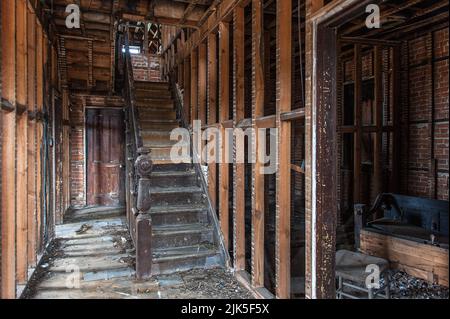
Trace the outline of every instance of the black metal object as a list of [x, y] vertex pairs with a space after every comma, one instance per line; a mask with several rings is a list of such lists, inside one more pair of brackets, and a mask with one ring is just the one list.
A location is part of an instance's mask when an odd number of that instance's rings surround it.
[[448, 226], [449, 208], [448, 201], [428, 199], [403, 195], [388, 193], [383, 193], [378, 196], [370, 210], [365, 204], [357, 204], [354, 206], [355, 220], [355, 238], [356, 246], [359, 247], [359, 236], [361, 228], [369, 228], [373, 230], [394, 236], [436, 245], [448, 245], [449, 224]]

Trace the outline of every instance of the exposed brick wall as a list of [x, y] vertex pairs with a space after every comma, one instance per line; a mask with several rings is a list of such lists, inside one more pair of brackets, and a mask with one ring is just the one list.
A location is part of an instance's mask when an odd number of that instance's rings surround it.
[[[402, 162], [408, 161], [406, 173], [402, 177], [404, 187], [403, 191], [409, 195], [448, 200], [448, 176], [449, 138], [448, 107], [449, 103], [448, 68], [448, 56], [449, 52], [448, 35], [448, 29], [442, 29], [431, 34], [427, 34], [412, 40], [408, 44], [408, 72], [409, 76], [408, 83], [408, 117], [407, 121], [408, 133], [407, 143], [408, 147], [407, 154], [402, 154]], [[436, 162], [436, 177], [433, 176], [433, 158]]]
[[142, 81], [161, 81], [160, 66], [160, 57], [157, 55], [131, 54], [132, 59], [133, 71], [135, 80]]
[[70, 133], [70, 153], [71, 157], [70, 162], [70, 203], [72, 207], [79, 208], [86, 205], [86, 173], [85, 175], [86, 159], [85, 130], [85, 106], [106, 107], [123, 107], [123, 101], [121, 97], [117, 97], [93, 95], [74, 95], [76, 94], [70, 96], [70, 124], [71, 128]]
[[85, 161], [84, 128], [85, 118], [83, 102], [84, 98], [80, 96], [71, 96], [70, 107], [70, 124], [71, 128], [70, 133], [70, 202], [72, 207], [81, 207], [86, 204], [85, 187]]

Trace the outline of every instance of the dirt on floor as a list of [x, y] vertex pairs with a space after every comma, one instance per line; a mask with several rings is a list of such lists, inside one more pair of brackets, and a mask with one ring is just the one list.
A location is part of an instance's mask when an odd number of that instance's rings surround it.
[[434, 284], [428, 282], [411, 276], [404, 272], [391, 270], [389, 275], [390, 277], [390, 288], [391, 298], [396, 299], [449, 299], [449, 288], [447, 287]]
[[[159, 275], [145, 281], [139, 281], [135, 279], [135, 250], [123, 217], [119, 215], [111, 215], [106, 214], [99, 219], [92, 219], [91, 214], [86, 218], [73, 218], [74, 222], [69, 222], [57, 227], [56, 237], [47, 248], [46, 252], [23, 293], [21, 298], [50, 298], [75, 299], [79, 298], [100, 299], [110, 299], [114, 298], [129, 299], [154, 299], [167, 298], [176, 299], [219, 298], [232, 299], [251, 298], [251, 293], [237, 282], [232, 273], [221, 268], [195, 270], [167, 275]], [[76, 265], [80, 275], [77, 279], [78, 285], [72, 285], [72, 278], [74, 274], [70, 267]]]

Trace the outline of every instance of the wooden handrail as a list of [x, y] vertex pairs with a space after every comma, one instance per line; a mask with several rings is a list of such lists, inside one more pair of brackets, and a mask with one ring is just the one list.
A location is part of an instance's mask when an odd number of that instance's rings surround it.
[[150, 150], [144, 147], [139, 122], [139, 116], [135, 101], [135, 84], [131, 56], [129, 48], [129, 41], [127, 32], [125, 32], [124, 40], [125, 54], [125, 72], [124, 95], [126, 103], [126, 119], [127, 169], [126, 192], [127, 190], [127, 217], [130, 233], [136, 249], [136, 276], [139, 280], [151, 277], [152, 259], [151, 241], [152, 227], [152, 221], [149, 213], [151, 205], [150, 198], [150, 177], [152, 170], [153, 163], [150, 157]]

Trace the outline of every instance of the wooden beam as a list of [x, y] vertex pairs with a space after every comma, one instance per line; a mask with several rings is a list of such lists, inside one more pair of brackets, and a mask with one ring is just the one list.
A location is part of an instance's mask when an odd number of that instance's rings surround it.
[[[260, 160], [258, 154], [261, 147], [265, 147], [259, 139], [259, 132], [257, 131], [255, 135], [255, 163], [252, 168], [252, 253], [251, 257], [252, 263], [252, 285], [255, 287], [264, 287], [264, 217], [265, 213], [264, 206], [264, 175], [261, 171], [265, 165]], [[252, 98], [252, 125], [254, 129], [258, 129], [256, 119], [260, 117], [264, 116], [264, 96], [265, 92], [264, 79], [264, 52], [263, 29], [263, 0], [252, 0]]]
[[183, 65], [184, 69], [183, 71], [184, 83], [184, 92], [183, 97], [184, 101], [183, 110], [185, 122], [186, 125], [189, 125], [190, 121], [191, 98], [191, 62], [189, 58], [185, 58]]
[[[41, 119], [37, 124], [36, 140], [37, 144], [36, 167], [36, 185], [37, 207], [36, 240], [37, 250], [39, 253], [42, 246], [41, 230], [42, 222], [42, 205], [43, 201], [42, 192], [42, 154], [43, 156], [41, 145], [43, 145], [43, 123]], [[43, 113], [44, 96], [43, 79], [44, 79], [43, 62], [43, 48], [44, 44], [43, 29], [39, 22], [37, 22], [36, 27], [36, 92], [37, 112]]]
[[[235, 144], [233, 158], [233, 207], [234, 239], [234, 271], [245, 270], [245, 192], [244, 163], [236, 163], [237, 154]], [[244, 86], [244, 8], [238, 6], [234, 9], [233, 16], [233, 29], [234, 48], [233, 53], [234, 57], [233, 62], [233, 87], [234, 93], [233, 116], [234, 127], [244, 116], [244, 103], [245, 101]], [[236, 144], [236, 138], [233, 143]]]
[[[207, 47], [206, 43], [202, 43], [198, 49], [198, 64], [199, 62], [198, 69], [198, 121], [199, 119], [204, 126], [207, 122]], [[199, 154], [202, 163], [204, 163], [203, 154]], [[203, 140], [201, 142], [203, 147], [206, 144]]]
[[315, 170], [314, 174], [315, 194], [313, 198], [315, 205], [313, 212], [315, 219], [312, 227], [314, 231], [312, 238], [313, 244], [313, 253], [316, 257], [313, 261], [313, 279], [315, 283], [313, 298], [326, 299], [335, 298], [335, 267], [337, 204], [337, 182], [336, 161], [337, 155], [336, 148], [336, 93], [337, 89], [336, 80], [336, 61], [338, 54], [335, 31], [322, 23], [317, 30], [317, 52], [321, 57], [317, 62], [316, 76], [313, 85], [317, 88], [314, 109], [316, 114], [315, 131], [315, 141], [313, 145], [313, 151], [315, 151]]
[[285, 112], [291, 111], [292, 81], [292, 1], [277, 0], [276, 33], [277, 52], [276, 65], [276, 90], [277, 94], [276, 107], [276, 119], [278, 130], [278, 152], [276, 182], [276, 250], [276, 296], [279, 298], [290, 298], [290, 226], [291, 204], [291, 173], [290, 169], [291, 153], [290, 145], [291, 137], [291, 122], [281, 120], [281, 114]]
[[[230, 69], [229, 63], [230, 59], [230, 28], [228, 23], [223, 22], [219, 24], [219, 82], [219, 122], [222, 123], [229, 120], [229, 109], [230, 89], [229, 85]], [[220, 223], [224, 241], [225, 248], [228, 250], [229, 246], [229, 165], [227, 160], [227, 156], [229, 151], [228, 145], [223, 139], [221, 145], [222, 156], [222, 160], [219, 166], [219, 211]], [[225, 129], [222, 125], [221, 133], [223, 138], [225, 137]]]
[[[212, 32], [208, 37], [208, 43], [207, 41], [208, 49], [208, 85], [207, 83], [208, 91], [208, 115], [207, 124], [213, 124], [217, 122], [217, 46], [216, 33]], [[217, 200], [217, 188], [216, 184], [217, 180], [217, 161], [208, 164], [208, 184], [209, 194], [213, 207], [216, 208]], [[216, 157], [216, 154], [208, 154], [208, 156], [212, 155], [212, 156]]]
[[[6, 299], [12, 299], [16, 297], [16, 275], [15, 266], [16, 262], [15, 247], [16, 208], [15, 203], [15, 176], [16, 164], [15, 160], [16, 120], [16, 116], [15, 112], [10, 112], [2, 111], [2, 164], [1, 173], [2, 177], [1, 206], [1, 298]], [[6, 99], [15, 106], [15, 96], [16, 78], [15, 74], [16, 56], [16, 40], [15, 17], [16, 19], [15, 1], [1, 1], [1, 40], [2, 54], [1, 65], [2, 99]]]
[[354, 182], [354, 187], [353, 202], [356, 203], [360, 203], [361, 199], [361, 161], [362, 123], [362, 67], [361, 44], [355, 44], [354, 47], [354, 112], [354, 124], [356, 130], [354, 136], [354, 166], [353, 170]]
[[[27, 138], [28, 116], [27, 111], [17, 116], [16, 135], [16, 160], [17, 164], [16, 187], [16, 262], [16, 279], [18, 284], [25, 284], [28, 278], [27, 251], [28, 246], [27, 235], [28, 222], [27, 217], [28, 210], [27, 205], [28, 201], [27, 194]], [[27, 77], [28, 73], [27, 68], [27, 8], [25, 0], [16, 0], [16, 48], [17, 52], [16, 69], [16, 82], [17, 86], [16, 93], [16, 101], [18, 105], [27, 105]]]
[[375, 134], [374, 145], [374, 191], [376, 195], [382, 192], [383, 188], [382, 181], [383, 183], [382, 155], [382, 148], [383, 126], [383, 94], [382, 71], [383, 67], [382, 50], [381, 46], [374, 46], [374, 60], [373, 64], [374, 68], [374, 95], [375, 99], [374, 103], [375, 111], [375, 125], [377, 129]]
[[[36, 249], [36, 175], [36, 121], [34, 118], [29, 120], [28, 127], [28, 169], [27, 173], [28, 201], [28, 262], [29, 267], [35, 267], [37, 262]], [[27, 68], [28, 76], [27, 101], [29, 114], [36, 112], [36, 23], [36, 17], [33, 10], [29, 7], [27, 17], [27, 26], [28, 30], [27, 34], [28, 52], [27, 58], [28, 60], [28, 64]]]
[[197, 50], [193, 50], [190, 57], [191, 65], [191, 99], [190, 105], [191, 107], [191, 126], [193, 121], [197, 119], [198, 115], [198, 60], [198, 52]]

